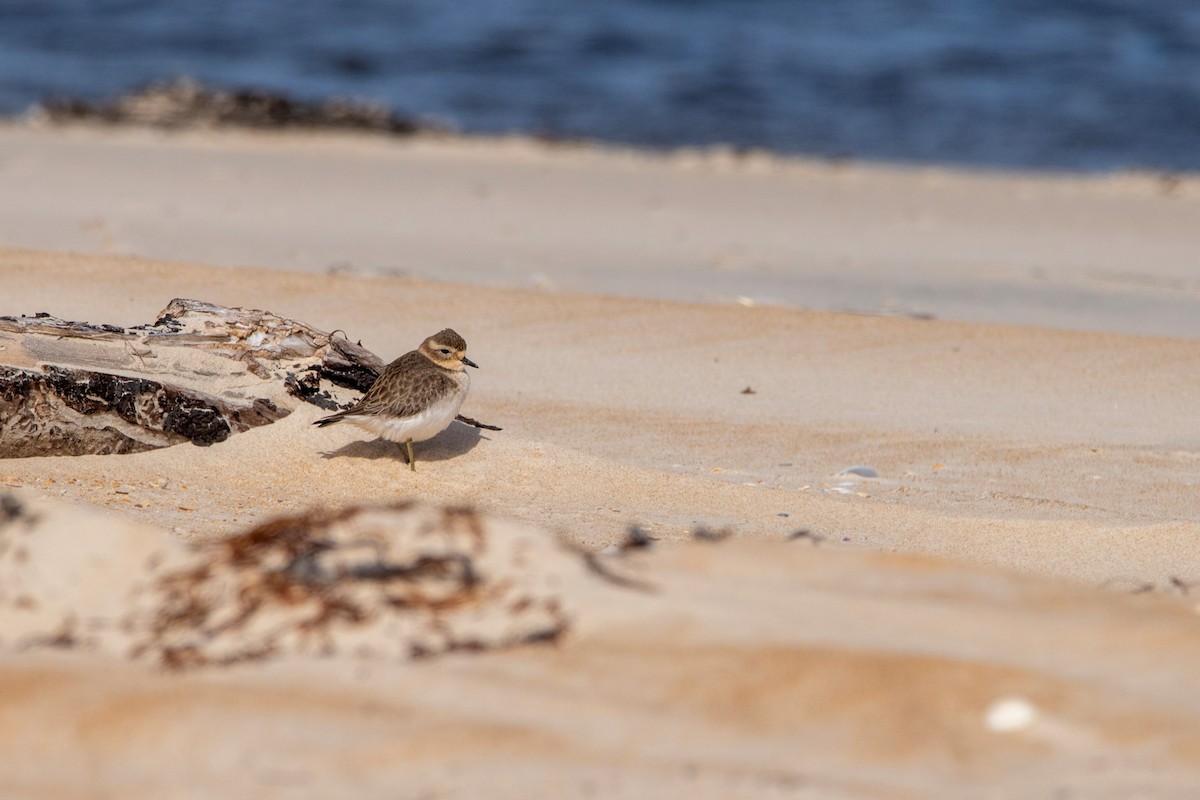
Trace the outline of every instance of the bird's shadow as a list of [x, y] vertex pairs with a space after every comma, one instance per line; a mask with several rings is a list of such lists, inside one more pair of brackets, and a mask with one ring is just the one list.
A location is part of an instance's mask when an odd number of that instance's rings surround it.
[[[477, 446], [482, 437], [480, 429], [454, 421], [446, 430], [429, 440], [413, 444], [414, 455], [418, 464], [423, 461], [443, 461], [466, 454]], [[368, 459], [394, 459], [402, 464], [407, 462], [401, 450], [401, 445], [384, 439], [352, 441], [335, 450], [321, 452], [322, 458], [329, 459], [342, 457]]]

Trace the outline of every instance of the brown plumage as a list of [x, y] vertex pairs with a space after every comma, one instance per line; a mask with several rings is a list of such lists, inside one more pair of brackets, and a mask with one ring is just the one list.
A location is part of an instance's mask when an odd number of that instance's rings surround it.
[[418, 350], [413, 350], [388, 364], [365, 395], [350, 408], [319, 420], [313, 423], [321, 427], [338, 422], [351, 415], [374, 415], [383, 414], [398, 418], [410, 417], [426, 408], [440, 397], [457, 389], [459, 384], [451, 377], [452, 371], [435, 364]]

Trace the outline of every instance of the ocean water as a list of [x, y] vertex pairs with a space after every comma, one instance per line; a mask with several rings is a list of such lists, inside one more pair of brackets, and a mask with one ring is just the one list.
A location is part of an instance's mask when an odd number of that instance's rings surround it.
[[720, 144], [818, 156], [1011, 168], [1200, 170], [1200, 0], [472, 0], [205, 0], [188, 4], [163, 0], [0, 0], [0, 113], [16, 113], [48, 97], [104, 98], [151, 81], [184, 74], [224, 88], [258, 87], [310, 100], [342, 95], [381, 103], [402, 113], [472, 132], [520, 132], [667, 147]]

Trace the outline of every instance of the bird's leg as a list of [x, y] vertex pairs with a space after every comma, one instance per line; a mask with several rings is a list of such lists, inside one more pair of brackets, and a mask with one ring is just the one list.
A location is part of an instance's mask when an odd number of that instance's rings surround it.
[[405, 443], [397, 441], [396, 443], [401, 455], [404, 459], [406, 464], [410, 462], [410, 458], [405, 448]]
[[405, 446], [407, 449], [407, 457], [410, 468], [411, 471], [415, 472], [415, 459], [412, 447], [412, 439], [410, 438], [406, 440]]

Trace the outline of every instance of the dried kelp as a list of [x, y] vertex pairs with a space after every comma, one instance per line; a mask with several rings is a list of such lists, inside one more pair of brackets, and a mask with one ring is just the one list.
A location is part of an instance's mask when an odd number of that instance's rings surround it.
[[140, 593], [123, 627], [134, 635], [132, 654], [175, 669], [228, 664], [291, 654], [399, 658], [420, 658], [455, 650], [478, 651], [532, 642], [556, 641], [569, 626], [555, 573], [565, 565], [577, 566], [576, 558], [546, 538], [496, 533], [472, 508], [427, 509], [407, 502], [388, 506], [314, 512], [272, 521], [233, 538], [197, 548], [192, 564], [156, 575]]

